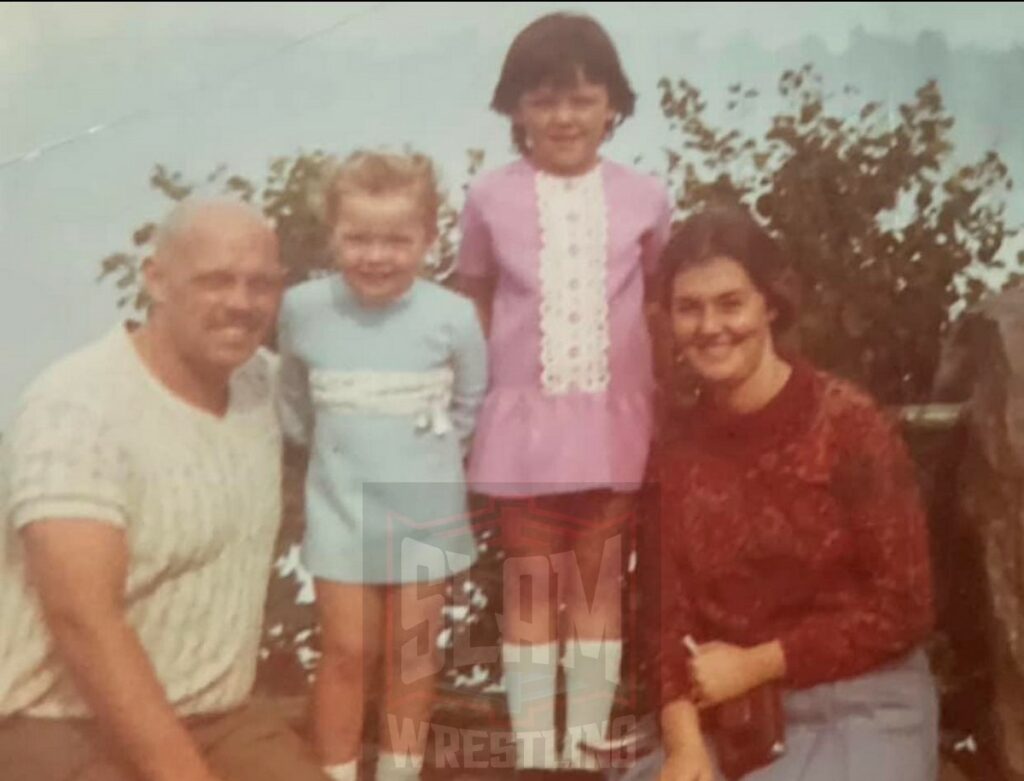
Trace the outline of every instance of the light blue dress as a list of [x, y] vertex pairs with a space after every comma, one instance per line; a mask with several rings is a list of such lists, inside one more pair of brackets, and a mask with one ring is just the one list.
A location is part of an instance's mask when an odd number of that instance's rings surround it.
[[306, 532], [302, 548], [303, 562], [314, 576], [340, 582], [378, 584], [436, 581], [468, 568], [477, 555], [468, 516], [463, 461], [487, 383], [486, 345], [471, 301], [430, 282], [419, 280], [399, 299], [382, 307], [364, 306], [339, 274], [300, 284], [288, 291], [282, 304], [278, 333], [282, 364], [281, 419], [288, 436], [309, 446], [310, 457], [306, 483]]

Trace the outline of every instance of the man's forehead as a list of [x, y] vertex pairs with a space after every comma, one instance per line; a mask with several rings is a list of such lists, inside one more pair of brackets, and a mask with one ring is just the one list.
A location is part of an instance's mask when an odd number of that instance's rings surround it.
[[229, 236], [225, 235], [209, 236], [197, 237], [187, 243], [182, 254], [188, 261], [190, 266], [201, 267], [222, 266], [243, 263], [248, 260], [272, 261], [276, 259], [273, 245], [269, 238], [257, 235], [239, 236]]
[[277, 265], [277, 239], [269, 224], [258, 214], [230, 207], [222, 208], [212, 205], [195, 210], [173, 226], [173, 231], [162, 236], [162, 247], [158, 251], [174, 265], [193, 273], [217, 269], [241, 270], [247, 268], [265, 268]]
[[280, 276], [285, 272], [279, 262], [276, 247], [271, 238], [256, 233], [234, 236], [222, 235], [206, 236], [187, 243], [177, 264], [183, 272], [191, 276], [213, 273], [225, 273], [239, 275]]

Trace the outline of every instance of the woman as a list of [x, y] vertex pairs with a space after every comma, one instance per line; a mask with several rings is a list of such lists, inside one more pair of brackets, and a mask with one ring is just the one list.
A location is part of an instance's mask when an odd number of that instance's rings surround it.
[[699, 401], [677, 417], [656, 467], [661, 486], [659, 683], [665, 756], [662, 781], [712, 781], [717, 772], [712, 744], [700, 729], [700, 711], [774, 681], [782, 688], [787, 751], [780, 758], [744, 777], [745, 781], [833, 781], [837, 779], [920, 781], [935, 778], [937, 765], [937, 706], [933, 681], [921, 646], [932, 625], [932, 595], [926, 524], [912, 463], [898, 434], [869, 397], [846, 382], [779, 352], [776, 338], [794, 319], [794, 306], [784, 293], [786, 272], [778, 246], [742, 208], [720, 208], [693, 216], [677, 229], [662, 255], [664, 294], [676, 346], [701, 386]]

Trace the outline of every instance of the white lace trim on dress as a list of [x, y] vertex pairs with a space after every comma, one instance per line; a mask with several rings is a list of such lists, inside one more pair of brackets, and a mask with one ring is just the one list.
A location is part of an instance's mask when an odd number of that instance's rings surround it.
[[541, 236], [540, 266], [541, 300], [540, 311], [542, 386], [546, 393], [556, 395], [578, 392], [597, 393], [607, 389], [610, 377], [608, 354], [610, 345], [606, 285], [607, 253], [607, 216], [601, 169], [599, 165], [590, 172], [578, 177], [559, 177], [540, 172], [535, 177]]

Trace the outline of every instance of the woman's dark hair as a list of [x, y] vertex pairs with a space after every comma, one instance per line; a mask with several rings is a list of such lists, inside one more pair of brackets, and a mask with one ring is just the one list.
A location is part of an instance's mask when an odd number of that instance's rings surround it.
[[793, 275], [776, 240], [752, 218], [748, 211], [741, 206], [714, 206], [691, 216], [675, 226], [660, 259], [659, 274], [665, 308], [670, 304], [674, 279], [683, 270], [706, 263], [718, 257], [730, 258], [744, 268], [755, 286], [765, 297], [768, 304], [777, 313], [772, 329], [778, 334], [789, 328], [797, 314], [797, 298]]
[[[523, 93], [547, 84], [568, 89], [577, 83], [581, 74], [589, 82], [606, 86], [612, 107], [618, 112], [613, 128], [633, 113], [636, 97], [621, 66], [615, 46], [603, 28], [589, 16], [563, 13], [554, 13], [537, 19], [521, 31], [513, 41], [506, 56], [491, 102], [491, 109], [510, 117], [514, 116]], [[524, 129], [513, 122], [512, 135], [514, 143], [522, 154], [528, 153]]]

